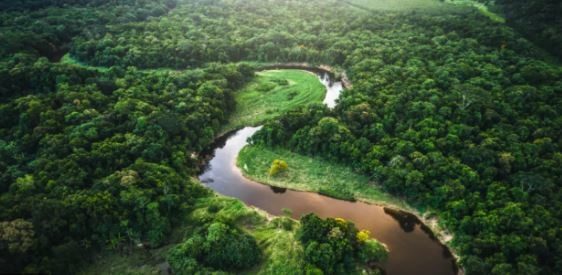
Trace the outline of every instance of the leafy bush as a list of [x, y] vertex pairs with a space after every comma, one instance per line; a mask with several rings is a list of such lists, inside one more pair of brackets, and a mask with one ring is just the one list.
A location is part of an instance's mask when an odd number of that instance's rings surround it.
[[285, 86], [289, 85], [289, 81], [286, 79], [272, 79], [271, 81], [275, 83], [280, 86]]
[[298, 92], [296, 91], [292, 91], [287, 95], [287, 99], [290, 100], [292, 100], [294, 97], [298, 95]]
[[257, 91], [262, 92], [267, 92], [272, 90], [277, 86], [274, 83], [266, 82], [262, 83], [260, 83], [256, 88]]

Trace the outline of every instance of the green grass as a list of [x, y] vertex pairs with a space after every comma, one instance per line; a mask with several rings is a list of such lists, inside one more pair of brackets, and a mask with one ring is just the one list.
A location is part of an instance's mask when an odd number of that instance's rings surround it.
[[243, 126], [256, 125], [270, 119], [276, 118], [281, 114], [296, 107], [312, 103], [321, 103], [325, 95], [325, 88], [315, 74], [301, 70], [269, 70], [256, 73], [256, 78], [235, 94], [236, 108], [222, 132], [226, 132]]
[[302, 274], [302, 267], [305, 265], [304, 260], [304, 253], [303, 248], [299, 241], [295, 237], [298, 224], [294, 221], [295, 228], [288, 230], [273, 226], [277, 220], [284, 219], [290, 220], [287, 218], [277, 218], [273, 220], [270, 227], [260, 230], [256, 230], [254, 235], [260, 244], [264, 249], [264, 253], [266, 257], [262, 265], [258, 267], [259, 269], [258, 274]]
[[[250, 145], [243, 148], [238, 157], [237, 163], [245, 176], [256, 181], [274, 186], [319, 193], [340, 199], [351, 200], [357, 200], [409, 209], [405, 203], [383, 191], [377, 184], [366, 177], [355, 172], [351, 168], [338, 164], [329, 162], [319, 158], [305, 156], [280, 148], [271, 148], [258, 145]], [[275, 176], [269, 176], [268, 171], [273, 159], [282, 159], [288, 163], [289, 169]]]

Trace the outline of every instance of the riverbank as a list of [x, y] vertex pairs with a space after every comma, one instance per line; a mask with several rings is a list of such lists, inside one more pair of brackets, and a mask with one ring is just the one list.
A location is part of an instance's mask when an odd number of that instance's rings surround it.
[[[368, 200], [376, 201], [379, 205], [392, 206], [398, 206], [402, 208], [408, 208], [405, 203], [384, 192], [376, 183], [367, 177], [354, 172], [351, 168], [318, 158], [301, 155], [282, 148], [270, 148], [260, 145], [246, 145], [237, 157], [237, 164], [245, 176], [255, 181], [264, 183], [273, 186], [317, 193], [335, 198], [349, 201], [362, 200]], [[269, 176], [268, 171], [273, 159], [285, 160], [289, 165], [289, 169], [275, 176]]]
[[[423, 212], [411, 206], [404, 201], [387, 193], [375, 182], [343, 165], [334, 163], [318, 158], [301, 155], [282, 148], [270, 148], [259, 145], [246, 145], [239, 154], [236, 163], [244, 177], [263, 184], [279, 188], [317, 193], [338, 199], [351, 201], [355, 200], [399, 211], [403, 211], [416, 216], [419, 221], [431, 230], [431, 234], [443, 244], [447, 246], [458, 263], [460, 258], [453, 247], [449, 247], [454, 236], [443, 227], [435, 216], [427, 211]], [[269, 176], [268, 171], [273, 159], [281, 159], [288, 163], [289, 168], [285, 171], [276, 176]]]

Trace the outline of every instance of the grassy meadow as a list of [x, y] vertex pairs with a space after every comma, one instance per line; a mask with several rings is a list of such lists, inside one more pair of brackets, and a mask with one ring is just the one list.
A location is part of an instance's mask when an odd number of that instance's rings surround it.
[[325, 95], [325, 88], [315, 74], [301, 70], [268, 70], [256, 73], [255, 79], [235, 94], [236, 108], [230, 118], [228, 123], [224, 128], [224, 132], [244, 126], [255, 125], [274, 118], [289, 110], [299, 106], [311, 103], [321, 103]]
[[[237, 164], [242, 170], [244, 175], [253, 180], [270, 185], [292, 189], [314, 192], [340, 199], [351, 200], [360, 200], [379, 204], [406, 207], [404, 203], [398, 199], [391, 196], [379, 188], [376, 183], [371, 180], [367, 177], [354, 172], [351, 168], [343, 165], [334, 163], [318, 158], [301, 155], [282, 148], [273, 148], [256, 145], [250, 145], [243, 148], [238, 157]], [[289, 166], [287, 170], [274, 176], [269, 176], [268, 171], [274, 159], [280, 159], [286, 161]]]

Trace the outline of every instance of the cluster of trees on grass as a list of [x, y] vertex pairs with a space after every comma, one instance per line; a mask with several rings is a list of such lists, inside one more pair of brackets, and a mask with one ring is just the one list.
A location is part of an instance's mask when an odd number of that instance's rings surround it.
[[304, 248], [305, 254], [305, 260], [307, 263], [305, 274], [351, 274], [355, 273], [358, 262], [362, 268], [368, 268], [372, 269], [370, 274], [377, 274], [381, 271], [375, 265], [385, 260], [387, 256], [387, 251], [385, 247], [374, 239], [370, 239], [370, 235], [369, 231], [363, 230], [359, 231], [354, 224], [343, 219], [339, 218], [332, 218], [322, 219], [314, 214], [307, 214], [300, 219], [301, 225], [298, 232], [298, 237]]
[[[236, 61], [303, 61], [335, 65], [345, 69], [353, 82], [353, 88], [345, 91], [333, 111], [320, 104], [292, 111], [264, 126], [253, 141], [344, 162], [378, 181], [385, 189], [419, 206], [434, 209], [448, 228], [455, 233], [454, 245], [468, 274], [562, 274], [561, 197], [562, 168], [561, 139], [562, 74], [560, 66], [545, 62], [536, 47], [508, 27], [471, 10], [450, 13], [398, 12], [365, 12], [335, 1], [248, 0], [240, 1], [201, 0], [181, 1], [112, 1], [51, 1], [57, 7], [36, 5], [39, 1], [25, 1], [0, 14], [0, 177], [0, 271], [25, 271], [67, 272], [92, 248], [140, 242], [161, 243], [175, 222], [173, 213], [189, 207], [194, 198], [205, 195], [206, 191], [188, 180], [195, 172], [196, 161], [189, 156], [210, 143], [234, 106], [232, 93], [254, 75], [251, 66], [224, 64]], [[67, 47], [83, 65], [53, 63]], [[204, 251], [196, 255], [197, 265], [211, 266]], [[308, 257], [317, 268], [337, 268], [320, 264], [323, 255]], [[142, 68], [191, 68], [181, 71]], [[240, 235], [229, 227], [225, 236]], [[108, 68], [91, 68], [84, 64], [104, 66]]]
[[214, 270], [233, 271], [249, 268], [259, 263], [261, 259], [261, 251], [253, 237], [232, 226], [219, 222], [214, 222], [209, 227], [204, 229], [207, 232], [197, 233], [182, 243], [170, 250], [168, 260], [174, 274], [183, 274], [210, 273]]

